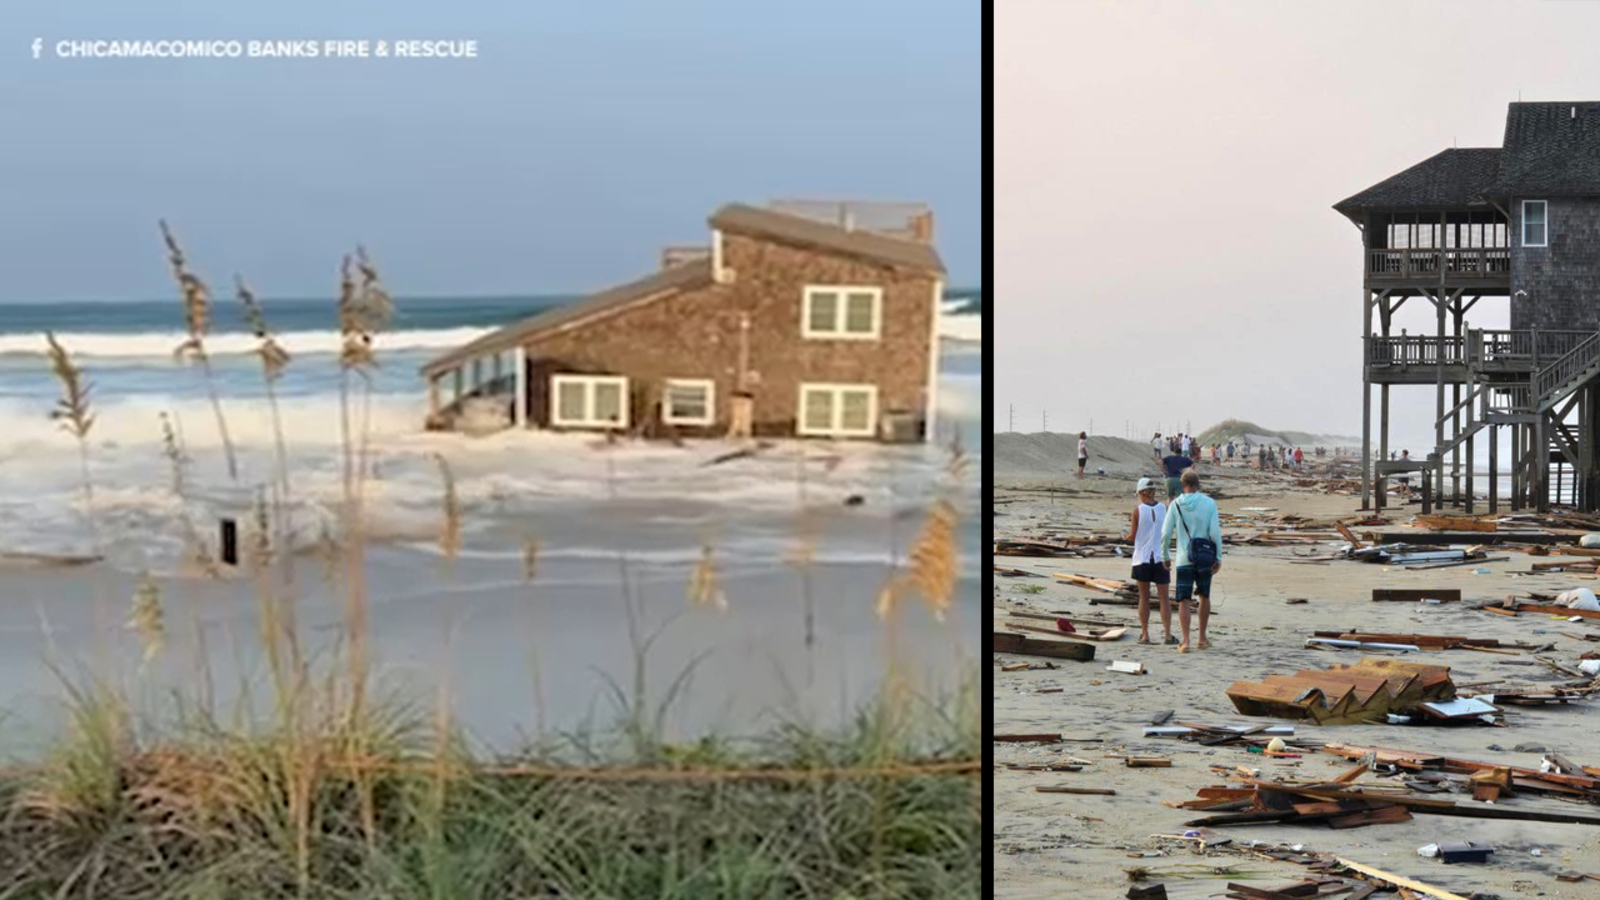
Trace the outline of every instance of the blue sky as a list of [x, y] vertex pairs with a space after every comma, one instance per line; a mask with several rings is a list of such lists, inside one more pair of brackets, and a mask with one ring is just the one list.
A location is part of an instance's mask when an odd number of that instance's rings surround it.
[[[201, 272], [215, 282], [241, 270], [264, 295], [305, 296], [331, 292], [339, 253], [361, 240], [374, 252], [394, 290], [413, 295], [581, 291], [632, 278], [654, 266], [661, 245], [705, 241], [707, 214], [721, 202], [787, 196], [925, 201], [935, 209], [938, 245], [956, 285], [976, 285], [981, 271], [981, 4], [972, 0], [759, 2], [281, 2], [252, 4], [162, 1], [14, 5], [0, 43], [0, 107], [6, 119], [0, 161], [0, 301], [156, 297], [171, 290], [154, 222], [167, 217]], [[55, 41], [62, 39], [474, 38], [480, 47], [476, 60], [65, 60], [49, 58]], [[32, 60], [32, 38], [45, 38], [45, 58]]]

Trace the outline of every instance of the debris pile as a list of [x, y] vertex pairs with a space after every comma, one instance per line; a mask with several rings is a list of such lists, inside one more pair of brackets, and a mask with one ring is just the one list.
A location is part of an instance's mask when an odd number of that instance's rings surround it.
[[1269, 675], [1259, 682], [1237, 681], [1226, 692], [1238, 711], [1244, 715], [1309, 720], [1321, 725], [1384, 723], [1391, 716], [1410, 716], [1413, 712], [1440, 719], [1453, 719], [1458, 712], [1444, 702], [1455, 698], [1455, 687], [1449, 676], [1449, 667], [1396, 660], [1364, 657], [1357, 664], [1320, 670], [1305, 669], [1289, 676]]

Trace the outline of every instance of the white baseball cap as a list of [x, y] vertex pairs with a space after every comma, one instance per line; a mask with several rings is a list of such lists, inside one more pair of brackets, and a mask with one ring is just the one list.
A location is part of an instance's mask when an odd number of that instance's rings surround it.
[[1152, 478], [1144, 477], [1138, 481], [1137, 488], [1137, 492], [1142, 492], [1148, 490], [1153, 490], [1155, 487], [1155, 482]]

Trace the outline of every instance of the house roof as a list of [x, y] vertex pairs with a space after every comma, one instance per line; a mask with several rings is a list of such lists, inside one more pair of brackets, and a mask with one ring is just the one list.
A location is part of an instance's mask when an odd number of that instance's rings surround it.
[[1498, 148], [1446, 149], [1334, 205], [1334, 209], [1347, 215], [1374, 209], [1419, 209], [1458, 208], [1483, 204], [1481, 197], [1485, 188], [1495, 181], [1500, 169], [1502, 151]]
[[1600, 102], [1511, 102], [1506, 121], [1502, 155], [1498, 176], [1485, 192], [1491, 196], [1600, 196]]
[[501, 328], [431, 360], [421, 368], [426, 376], [474, 357], [509, 349], [540, 333], [573, 327], [599, 316], [618, 311], [631, 305], [710, 285], [713, 281], [710, 259], [701, 259], [662, 270], [640, 279], [595, 293], [571, 304], [547, 311]]
[[939, 273], [946, 271], [939, 256], [930, 244], [859, 229], [849, 229], [810, 218], [742, 204], [728, 204], [719, 209], [709, 218], [712, 227], [726, 231], [751, 235], [779, 242], [854, 256], [881, 263]]

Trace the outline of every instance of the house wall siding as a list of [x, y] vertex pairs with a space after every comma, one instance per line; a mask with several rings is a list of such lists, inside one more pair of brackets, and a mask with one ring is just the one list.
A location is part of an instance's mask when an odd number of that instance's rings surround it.
[[1549, 198], [1547, 208], [1548, 235], [1546, 247], [1523, 247], [1521, 230], [1522, 204], [1520, 198], [1512, 203], [1511, 328], [1516, 329], [1600, 329], [1600, 199], [1576, 198]]
[[[748, 355], [755, 431], [766, 436], [794, 434], [801, 382], [864, 383], [877, 385], [879, 413], [925, 413], [937, 273], [897, 269], [876, 263], [812, 251], [746, 235], [723, 232], [722, 260], [733, 280], [653, 301], [572, 330], [537, 337], [526, 344], [530, 373], [530, 421], [539, 426], [549, 425], [548, 377], [555, 372], [626, 375], [629, 379], [634, 424], [658, 421], [662, 384], [671, 377], [714, 380], [716, 421], [703, 431], [714, 434], [727, 429], [732, 395], [738, 389], [741, 319], [748, 313], [750, 324]], [[883, 289], [880, 338], [876, 341], [807, 339], [800, 335], [804, 287], [811, 284], [869, 285]], [[703, 429], [679, 428], [687, 435]]]

